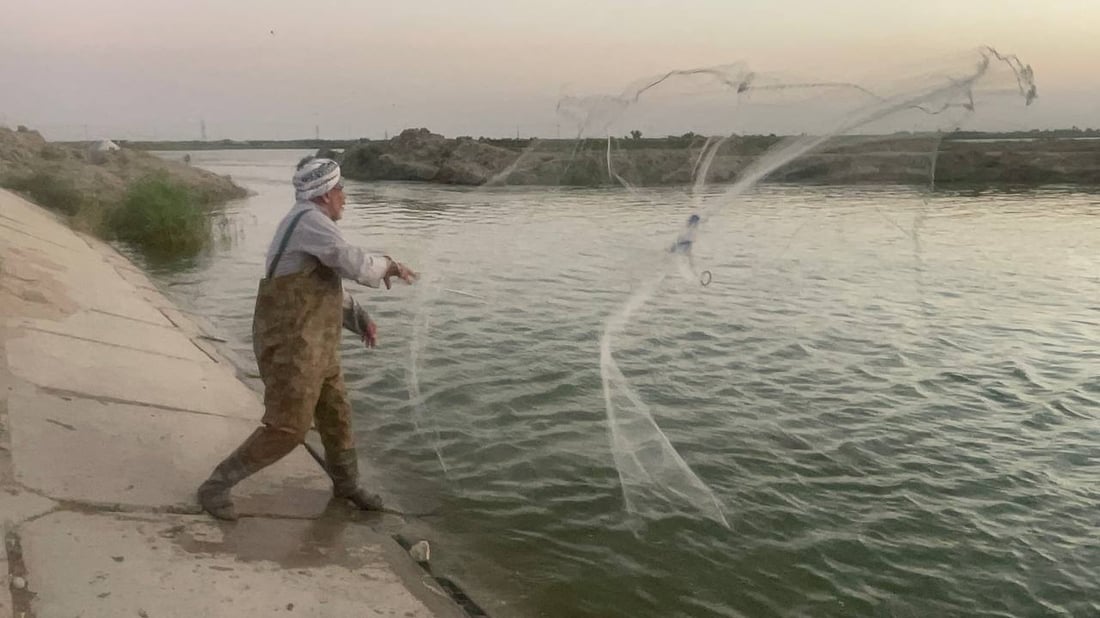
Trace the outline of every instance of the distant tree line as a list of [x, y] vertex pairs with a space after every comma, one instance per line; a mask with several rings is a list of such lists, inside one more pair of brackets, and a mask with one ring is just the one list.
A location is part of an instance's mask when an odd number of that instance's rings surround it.
[[[296, 149], [335, 150], [346, 149], [355, 144], [388, 141], [357, 138], [353, 139], [245, 140], [205, 140], [159, 141], [115, 140], [120, 146], [142, 150], [197, 150], [250, 149]], [[1073, 127], [1065, 129], [1035, 129], [1023, 131], [971, 131], [957, 130], [944, 135], [946, 140], [1049, 139], [1100, 138], [1100, 129]], [[525, 150], [537, 142], [538, 148], [548, 150], [571, 149], [587, 150], [607, 148], [607, 138], [590, 137], [579, 140], [572, 138], [495, 138], [481, 136], [476, 141], [512, 150]], [[682, 148], [702, 145], [708, 137], [693, 132], [662, 137], [646, 137], [636, 129], [621, 137], [612, 137], [612, 148], [621, 150]], [[733, 135], [731, 141], [738, 143], [740, 150], [764, 150], [784, 138], [773, 133], [766, 135]], [[909, 131], [898, 131], [894, 136], [912, 136]], [[472, 136], [460, 136], [457, 140], [474, 140]]]
[[369, 141], [365, 138], [340, 140], [324, 139], [276, 140], [192, 140], [168, 141], [114, 140], [121, 147], [139, 150], [163, 150], [167, 151], [190, 150], [265, 149], [308, 149], [323, 150], [344, 149], [353, 144]]
[[1024, 131], [996, 132], [980, 131], [968, 131], [956, 130], [950, 134], [949, 139], [1024, 139], [1028, 138], [1047, 139], [1057, 139], [1089, 137], [1100, 137], [1100, 129], [1090, 128], [1083, 129], [1076, 126], [1066, 129], [1035, 129]]

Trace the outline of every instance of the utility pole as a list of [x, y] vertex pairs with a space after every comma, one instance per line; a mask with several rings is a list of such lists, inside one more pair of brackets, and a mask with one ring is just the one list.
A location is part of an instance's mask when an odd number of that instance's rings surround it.
[[205, 119], [200, 117], [200, 125], [201, 141], [207, 141], [207, 133]]

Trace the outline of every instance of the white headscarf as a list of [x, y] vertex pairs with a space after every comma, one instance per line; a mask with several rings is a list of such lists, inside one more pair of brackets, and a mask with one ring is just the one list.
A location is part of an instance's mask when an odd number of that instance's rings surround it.
[[331, 159], [315, 158], [303, 162], [295, 173], [293, 179], [296, 195], [296, 199], [300, 201], [307, 200], [323, 195], [331, 190], [340, 182], [341, 176], [339, 165]]

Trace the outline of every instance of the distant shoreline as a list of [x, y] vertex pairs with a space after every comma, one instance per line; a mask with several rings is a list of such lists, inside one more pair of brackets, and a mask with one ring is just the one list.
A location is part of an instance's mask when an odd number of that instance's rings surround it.
[[[186, 151], [241, 149], [282, 149], [343, 150], [357, 144], [370, 143], [384, 143], [396, 139], [397, 135], [387, 139], [354, 138], [338, 139], [296, 139], [284, 140], [266, 139], [244, 140], [113, 140], [121, 146], [139, 150]], [[1064, 129], [994, 132], [974, 131], [957, 131], [943, 134], [943, 141], [1006, 141], [1029, 140], [1100, 140], [1100, 129], [1086, 129], [1070, 128]], [[478, 137], [478, 141], [503, 147], [522, 148], [528, 146], [533, 141], [571, 143], [576, 139], [531, 137], [525, 138], [498, 138]], [[636, 142], [647, 147], [659, 147], [662, 143], [677, 144], [683, 140], [683, 136], [667, 136], [663, 137], [643, 137], [638, 140], [619, 137], [619, 141]], [[902, 132], [889, 135], [868, 135], [859, 137], [904, 137], [912, 134]], [[770, 135], [742, 135], [746, 138], [783, 138], [787, 136]], [[54, 143], [78, 145], [88, 144], [86, 140]]]
[[[609, 146], [607, 138], [568, 139], [450, 138], [422, 129], [409, 129], [387, 140], [294, 140], [140, 141], [119, 142], [125, 150], [192, 152], [215, 150], [301, 149], [340, 160], [345, 177], [362, 181], [409, 181], [468, 186], [491, 184], [592, 187], [617, 186], [683, 186], [693, 183], [702, 152], [714, 139], [690, 132], [680, 136], [646, 137], [639, 134], [614, 138]], [[887, 135], [838, 135], [770, 173], [764, 182], [834, 185], [884, 184], [1025, 187], [1048, 185], [1100, 186], [1100, 130], [1075, 128], [1061, 130], [1000, 132], [957, 131], [949, 133], [895, 133]], [[774, 135], [734, 136], [722, 141], [712, 154], [705, 181], [714, 185], [735, 182], [760, 158], [772, 152], [789, 137]]]

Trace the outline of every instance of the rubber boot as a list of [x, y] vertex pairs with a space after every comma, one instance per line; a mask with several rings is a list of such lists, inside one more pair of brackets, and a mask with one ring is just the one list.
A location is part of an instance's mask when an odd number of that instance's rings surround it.
[[252, 473], [245, 465], [238, 451], [234, 452], [214, 469], [211, 475], [199, 488], [197, 493], [199, 503], [204, 510], [216, 518], [221, 520], [234, 521], [238, 519], [230, 494], [231, 488]]
[[379, 495], [369, 493], [359, 486], [358, 456], [354, 448], [332, 453], [326, 453], [326, 457], [330, 474], [333, 480], [333, 490], [335, 496], [352, 502], [358, 509], [369, 511], [379, 511], [384, 509], [383, 501]]

